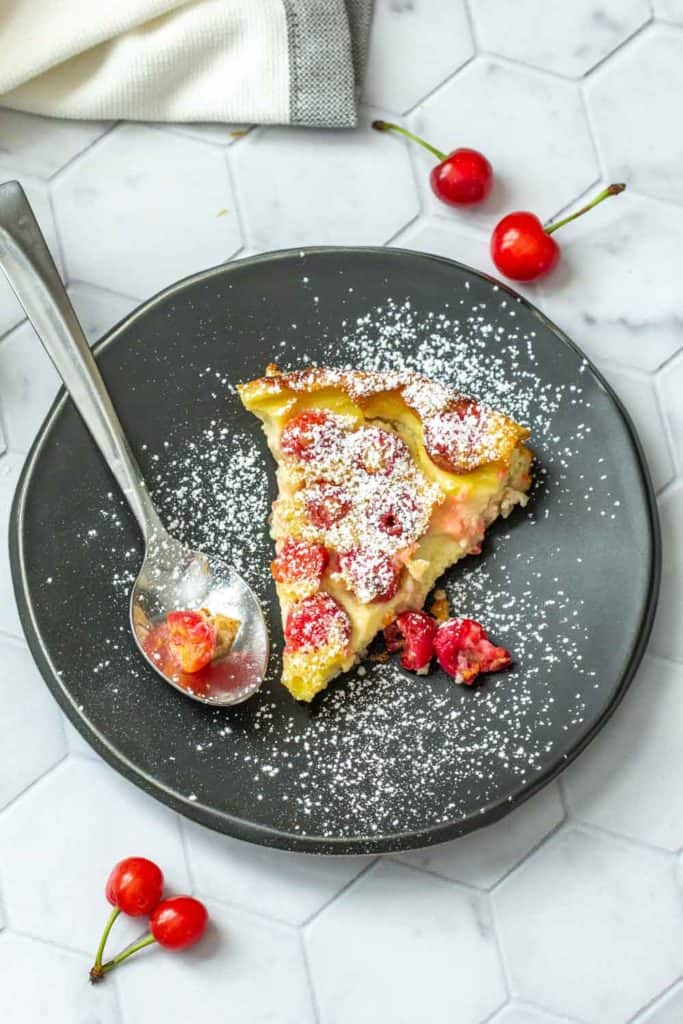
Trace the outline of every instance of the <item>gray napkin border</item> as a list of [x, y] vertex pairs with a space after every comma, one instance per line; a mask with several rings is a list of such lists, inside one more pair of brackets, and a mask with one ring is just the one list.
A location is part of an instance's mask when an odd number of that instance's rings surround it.
[[286, 15], [290, 64], [290, 123], [314, 127], [354, 127], [357, 122], [357, 95], [365, 70], [374, 0], [282, 0]]

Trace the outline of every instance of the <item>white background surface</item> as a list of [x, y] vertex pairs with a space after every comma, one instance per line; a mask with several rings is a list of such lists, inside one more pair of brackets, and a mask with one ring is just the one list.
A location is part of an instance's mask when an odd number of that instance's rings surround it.
[[[138, 302], [179, 277], [241, 254], [311, 242], [394, 244], [441, 253], [490, 271], [486, 235], [501, 212], [522, 207], [549, 218], [608, 181], [626, 179], [630, 190], [561, 233], [565, 259], [554, 277], [524, 291], [583, 346], [621, 393], [641, 432], [658, 492], [664, 538], [664, 572], [660, 609], [650, 649], [632, 689], [607, 728], [564, 776], [503, 822], [458, 842], [394, 859], [315, 859], [250, 847], [180, 820], [106, 768], [63, 720], [31, 662], [18, 625], [4, 546], [0, 558], [0, 1016], [3, 1024], [185, 1024], [189, 1021], [291, 1024], [483, 1024], [616, 1024], [629, 1021], [680, 1024], [683, 1018], [683, 919], [680, 852], [683, 845], [683, 260], [683, 1], [673, 0], [556, 0], [378, 0], [361, 126], [356, 132], [255, 129], [235, 140], [227, 127], [76, 124], [0, 111], [0, 179], [19, 178], [27, 190], [93, 341]], [[88, 987], [87, 968], [106, 914], [102, 883], [115, 860], [133, 852], [159, 860], [174, 891], [193, 890], [208, 903], [215, 924], [203, 944], [185, 955], [149, 950], [99, 988]], [[21, 463], [57, 389], [57, 378], [5, 284], [0, 282], [0, 516], [3, 535]], [[459, 214], [437, 203], [427, 189], [428, 156], [367, 128], [374, 116], [400, 118], [444, 149], [473, 144], [488, 154], [499, 176], [495, 193], [483, 210]], [[116, 941], [135, 934], [125, 921], [117, 923]]]

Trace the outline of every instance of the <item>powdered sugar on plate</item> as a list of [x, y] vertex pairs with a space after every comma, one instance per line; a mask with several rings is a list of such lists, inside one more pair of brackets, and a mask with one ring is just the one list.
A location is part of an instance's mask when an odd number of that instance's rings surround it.
[[[605, 530], [620, 517], [619, 492], [612, 493], [612, 467], [585, 464], [584, 443], [591, 430], [591, 396], [596, 395], [596, 382], [573, 352], [557, 350], [566, 365], [551, 381], [538, 367], [535, 317], [504, 292], [493, 288], [486, 302], [474, 303], [468, 293], [433, 312], [416, 309], [410, 297], [397, 297], [352, 318], [322, 325], [314, 359], [296, 329], [280, 340], [264, 335], [262, 371], [272, 358], [284, 369], [304, 369], [313, 363], [351, 369], [421, 373], [507, 414], [531, 430], [530, 446], [538, 453], [530, 506], [493, 527], [480, 557], [469, 557], [448, 574], [446, 586], [453, 611], [480, 620], [495, 642], [509, 647], [515, 661], [511, 670], [488, 678], [482, 687], [464, 689], [437, 671], [425, 678], [403, 673], [396, 660], [368, 662], [336, 683], [309, 708], [297, 705], [278, 685], [280, 629], [268, 568], [274, 552], [268, 534], [273, 468], [256, 420], [244, 416], [236, 423], [235, 372], [230, 363], [203, 366], [198, 387], [226, 399], [226, 416], [212, 416], [188, 444], [170, 436], [162, 449], [144, 452], [150, 487], [169, 530], [188, 543], [231, 560], [261, 598], [271, 622], [275, 651], [262, 693], [239, 710], [198, 712], [188, 720], [183, 757], [193, 765], [181, 794], [195, 803], [211, 802], [203, 791], [203, 778], [219, 772], [226, 781], [225, 810], [231, 812], [230, 777], [236, 770], [253, 819], [290, 833], [334, 839], [428, 830], [504, 800], [512, 800], [562, 758], [585, 729], [587, 697], [603, 683], [585, 655], [591, 636], [580, 572], [567, 579], [566, 563], [582, 564], [585, 531]], [[111, 587], [119, 597], [127, 592], [137, 567], [123, 550]], [[100, 515], [114, 538], [122, 500], [114, 494]], [[126, 661], [133, 684], [148, 672], [131, 651]], [[131, 646], [125, 622], [112, 635], [111, 644]], [[319, 309], [313, 274], [305, 284], [312, 305]], [[164, 760], [171, 779], [178, 750], [169, 750]], [[108, 656], [104, 651], [94, 670], [106, 675]], [[134, 699], [150, 699], [141, 684]], [[97, 549], [98, 537], [79, 537]]]

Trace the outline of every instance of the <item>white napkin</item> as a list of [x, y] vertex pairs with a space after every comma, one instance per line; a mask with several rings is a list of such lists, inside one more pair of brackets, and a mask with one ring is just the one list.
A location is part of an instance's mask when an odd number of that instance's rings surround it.
[[285, 123], [348, 127], [356, 123], [355, 93], [365, 59], [373, 0], [88, 0], [0, 0], [0, 104], [14, 109], [66, 118], [247, 123]]

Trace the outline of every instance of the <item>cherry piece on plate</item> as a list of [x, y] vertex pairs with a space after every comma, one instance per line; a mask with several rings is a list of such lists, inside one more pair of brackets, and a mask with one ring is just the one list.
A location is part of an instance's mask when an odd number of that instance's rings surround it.
[[422, 674], [426, 673], [434, 655], [434, 639], [438, 626], [437, 622], [425, 612], [417, 611], [407, 611], [400, 614], [384, 631], [384, 637], [387, 649], [391, 652], [401, 651], [400, 663], [405, 669]]
[[560, 256], [560, 248], [552, 236], [557, 229], [581, 216], [608, 197], [620, 194], [626, 187], [624, 183], [610, 185], [590, 202], [576, 212], [549, 226], [544, 226], [536, 215], [528, 211], [517, 211], [508, 214], [499, 221], [492, 233], [490, 244], [491, 257], [498, 270], [508, 278], [521, 281], [532, 281], [551, 272], [558, 263]]
[[374, 129], [380, 131], [396, 131], [420, 145], [433, 155], [439, 162], [430, 173], [430, 185], [435, 195], [446, 204], [456, 206], [474, 205], [484, 200], [490, 192], [493, 184], [493, 172], [490, 162], [479, 151], [465, 147], [459, 148], [447, 154], [433, 146], [420, 137], [399, 125], [381, 120], [376, 120], [371, 124]]
[[305, 410], [292, 418], [285, 424], [280, 440], [280, 447], [283, 454], [292, 459], [306, 463], [334, 455], [341, 445], [343, 432], [337, 420], [332, 416], [320, 410]]
[[317, 480], [305, 491], [305, 506], [308, 517], [313, 526], [320, 530], [327, 530], [343, 519], [350, 512], [352, 505], [351, 499], [344, 486], [323, 480]]
[[495, 672], [508, 667], [513, 661], [507, 649], [493, 645], [482, 626], [472, 619], [451, 618], [439, 627], [434, 638], [434, 650], [440, 666], [459, 683], [469, 685], [473, 684], [479, 674]]

